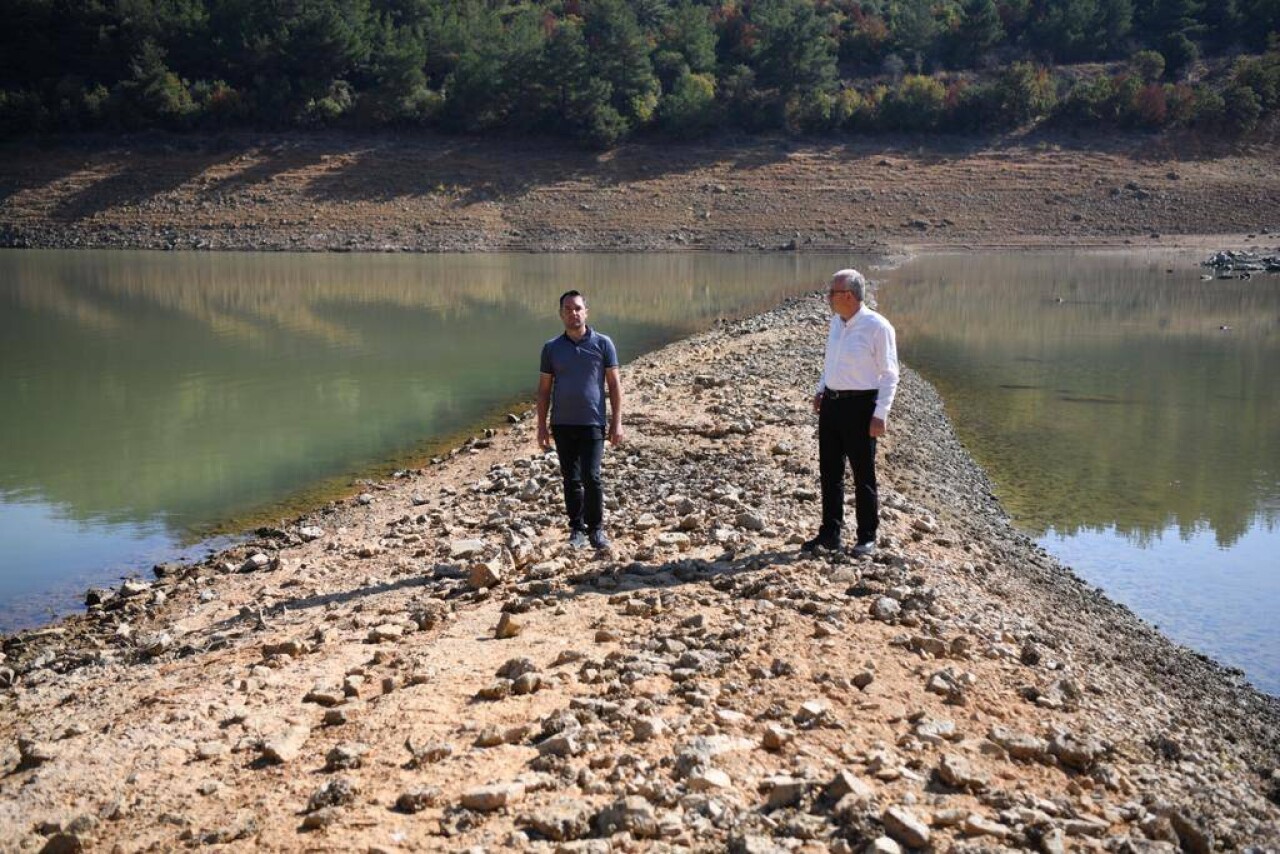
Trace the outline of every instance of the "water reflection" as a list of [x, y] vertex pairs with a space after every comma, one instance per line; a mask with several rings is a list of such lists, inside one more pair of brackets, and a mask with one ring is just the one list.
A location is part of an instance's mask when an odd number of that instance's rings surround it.
[[879, 302], [899, 326], [902, 352], [939, 385], [966, 441], [992, 470], [1005, 505], [1023, 526], [1039, 534], [1111, 528], [1143, 545], [1173, 529], [1187, 539], [1206, 523], [1222, 547], [1233, 545], [1255, 524], [1275, 525], [1280, 493], [1280, 355], [1280, 292], [1275, 281], [1201, 281], [1194, 256], [1164, 253], [1063, 253], [1020, 255], [952, 255], [921, 258], [889, 274]]
[[851, 259], [801, 255], [453, 256], [217, 254], [193, 255], [135, 252], [9, 252], [0, 253], [0, 391], [7, 413], [0, 421], [0, 529], [23, 536], [21, 505], [40, 519], [23, 548], [0, 551], [0, 607], [33, 579], [135, 565], [139, 553], [288, 496], [327, 478], [368, 469], [426, 439], [462, 429], [502, 402], [532, 392], [540, 343], [557, 332], [556, 299], [565, 288], [578, 287], [590, 295], [594, 322], [613, 336], [624, 360], [727, 316], [773, 304], [783, 295], [811, 289]]

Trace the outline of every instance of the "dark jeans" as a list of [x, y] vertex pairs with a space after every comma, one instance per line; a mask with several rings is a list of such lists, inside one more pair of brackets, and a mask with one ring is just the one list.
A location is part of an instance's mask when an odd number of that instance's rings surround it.
[[875, 462], [876, 441], [869, 433], [871, 419], [874, 413], [877, 395], [873, 392], [864, 396], [823, 399], [819, 415], [819, 456], [822, 493], [822, 523], [820, 533], [839, 536], [844, 526], [844, 467], [846, 458], [853, 469], [858, 543], [875, 542], [878, 525], [878, 501]]
[[566, 509], [572, 530], [583, 531], [600, 529], [603, 518], [603, 495], [601, 483], [601, 465], [604, 441], [604, 429], [597, 426], [575, 426], [553, 425], [551, 429], [562, 473]]

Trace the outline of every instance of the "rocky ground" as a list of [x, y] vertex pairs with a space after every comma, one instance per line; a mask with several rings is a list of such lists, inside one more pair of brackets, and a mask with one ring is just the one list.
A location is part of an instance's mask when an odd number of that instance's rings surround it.
[[537, 450], [527, 417], [428, 466], [379, 484], [198, 565], [160, 567], [156, 577], [93, 593], [88, 614], [5, 640], [0, 703], [0, 848], [7, 850], [167, 850], [225, 844], [236, 850], [844, 851], [957, 850], [1273, 850], [1280, 845], [1280, 705], [1202, 657], [1179, 647], [1072, 575], [1011, 526], [946, 420], [936, 393], [908, 370], [881, 451], [884, 505], [880, 547], [873, 559], [801, 554], [797, 545], [817, 525], [816, 420], [807, 407], [828, 314], [815, 296], [673, 345], [626, 366], [628, 442], [606, 454], [611, 555], [567, 550], [555, 461]]
[[1244, 247], [1280, 230], [1280, 154], [1273, 140], [1227, 150], [1206, 139], [1141, 134], [1082, 138], [1048, 134], [970, 139], [942, 137], [718, 140], [681, 146], [634, 144], [601, 154], [536, 140], [486, 140], [428, 135], [355, 137], [331, 134], [264, 136], [86, 138], [7, 143], [0, 151], [0, 247], [399, 251], [886, 250], [917, 245], [1006, 246], [1188, 245]]

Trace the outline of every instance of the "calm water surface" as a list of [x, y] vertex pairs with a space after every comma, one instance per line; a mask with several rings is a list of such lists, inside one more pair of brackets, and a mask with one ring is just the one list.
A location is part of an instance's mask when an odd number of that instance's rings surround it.
[[1084, 253], [930, 255], [880, 275], [879, 306], [897, 325], [902, 356], [938, 386], [962, 438], [991, 475], [1004, 506], [1047, 549], [1175, 639], [1243, 669], [1256, 686], [1280, 694], [1280, 370], [1280, 276], [1242, 281], [1201, 281], [1200, 255], [1181, 253]]
[[149, 569], [216, 525], [266, 511], [322, 484], [348, 489], [353, 475], [424, 450], [422, 442], [473, 426], [519, 396], [532, 396], [540, 344], [560, 331], [555, 299], [573, 286], [590, 294], [593, 323], [614, 337], [624, 361], [712, 323], [715, 318], [772, 307], [784, 296], [813, 289], [849, 258], [794, 255], [493, 255], [435, 256], [2, 251], [0, 263], [0, 630], [29, 625], [78, 606], [85, 588]]
[[[568, 286], [590, 293], [594, 323], [615, 337], [624, 360], [707, 325], [717, 316], [744, 313], [821, 285], [832, 270], [863, 259], [801, 255], [410, 256], [0, 252], [0, 629], [31, 624], [76, 606], [83, 589], [173, 557], [201, 531], [267, 508], [421, 450], [423, 441], [467, 428], [532, 390], [539, 344], [559, 331], [554, 299]], [[1240, 668], [1265, 691], [1280, 688], [1280, 372], [1280, 278], [1202, 282], [1195, 254], [1081, 253], [931, 255], [876, 273], [879, 305], [898, 327], [902, 358], [938, 385], [961, 435], [991, 475], [1008, 510], [1049, 550], [1176, 639]]]

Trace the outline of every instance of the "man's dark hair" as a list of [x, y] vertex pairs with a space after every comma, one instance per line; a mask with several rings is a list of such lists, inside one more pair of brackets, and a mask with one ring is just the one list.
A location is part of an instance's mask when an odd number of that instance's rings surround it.
[[575, 289], [564, 292], [559, 299], [559, 306], [562, 310], [565, 299], [573, 297], [582, 297], [585, 306], [586, 303], [586, 298], [581, 292]]

